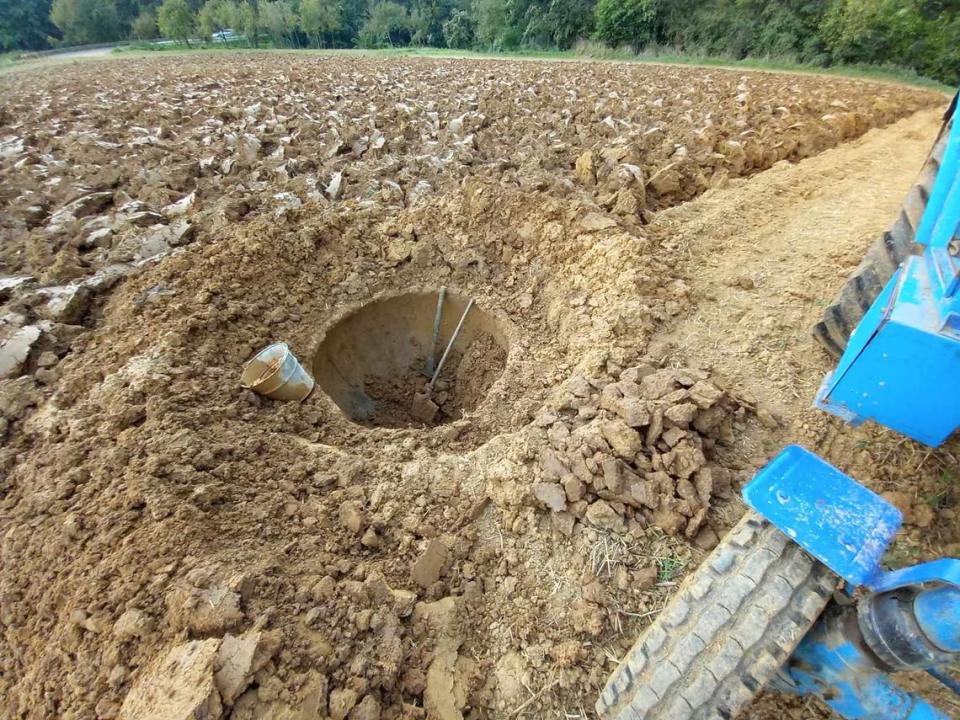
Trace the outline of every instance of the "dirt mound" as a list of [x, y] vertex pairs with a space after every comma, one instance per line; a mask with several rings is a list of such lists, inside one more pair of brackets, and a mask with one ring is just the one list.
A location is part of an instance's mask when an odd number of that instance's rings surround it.
[[[195, 244], [123, 281], [102, 305], [94, 330], [79, 332], [62, 360], [54, 353], [57, 382], [42, 384], [42, 367], [3, 384], [14, 405], [5, 456], [8, 642], [29, 654], [6, 677], [21, 678], [8, 694], [27, 706], [50, 697], [48, 708], [96, 708], [101, 715], [115, 713], [139, 668], [161, 653], [195, 652], [182, 642], [222, 637], [259, 622], [282, 632], [282, 647], [256, 674], [244, 703], [295, 707], [306, 701], [304, 668], [312, 668], [334, 690], [394, 713], [405, 705], [510, 706], [524, 699], [481, 682], [514, 647], [509, 638], [517, 631], [550, 647], [574, 633], [603, 634], [616, 614], [591, 590], [581, 592], [586, 546], [612, 542], [625, 558], [604, 561], [601, 575], [625, 567], [627, 545], [674, 544], [679, 558], [690, 553], [662, 532], [682, 531], [707, 547], [717, 535], [705, 529], [710, 482], [727, 482], [719, 465], [696, 467], [729, 432], [726, 398], [700, 373], [627, 367], [646, 344], [644, 329], [683, 306], [682, 287], [663, 286], [671, 271], [642, 238], [611, 227], [593, 231], [589, 209], [476, 181], [462, 191], [385, 221], [359, 207], [305, 208], [281, 223], [265, 218], [209, 244]], [[328, 333], [375, 286], [389, 296], [442, 283], [475, 300], [508, 338], [505, 367], [478, 404], [451, 424], [392, 428], [354, 423], [321, 389], [301, 405], [272, 403], [237, 387], [241, 362], [269, 338], [285, 337], [302, 358], [312, 357]], [[567, 436], [593, 438], [621, 455], [589, 458], [606, 472], [572, 502], [568, 519], [537, 510], [541, 476], [547, 480], [545, 453], [579, 449], [560, 437], [569, 425]], [[437, 602], [511, 630], [488, 635], [482, 624], [459, 622], [443, 655], [430, 613]], [[599, 669], [580, 687], [581, 645], [568, 643], [555, 651], [567, 657], [572, 692], [587, 694], [603, 679]], [[381, 253], [396, 221], [415, 228], [404, 264]], [[646, 512], [623, 493], [632, 475], [647, 470], [653, 479]], [[635, 387], [646, 393], [649, 424], [638, 421], [628, 400]], [[448, 687], [449, 666], [469, 668], [461, 690], [437, 690], [431, 678]], [[565, 595], [581, 598], [574, 613], [543, 625]], [[76, 670], [60, 665], [63, 651], [102, 659]], [[543, 568], [530, 559], [550, 565], [563, 590], [543, 591]], [[652, 556], [642, 569], [646, 592], [658, 592], [649, 573], [662, 574]], [[43, 648], [28, 644], [40, 623], [50, 623]], [[503, 612], [521, 592], [528, 600], [518, 617]], [[51, 581], [42, 588], [30, 581], [41, 565]], [[636, 592], [625, 570], [618, 576], [625, 593]], [[42, 678], [22, 672], [27, 666], [47, 668]], [[132, 612], [138, 634], [109, 628], [130, 625]], [[688, 485], [700, 492], [694, 507]], [[644, 428], [645, 452], [635, 428]]]
[[718, 541], [716, 534], [704, 525], [714, 492], [730, 500], [730, 472], [707, 462], [717, 441], [732, 445], [732, 420], [743, 411], [711, 381], [707, 372], [639, 365], [620, 372], [616, 383], [604, 378], [587, 379], [579, 375], [567, 383], [568, 394], [540, 413], [536, 424], [545, 427], [548, 444], [539, 454], [543, 480], [534, 488], [535, 497], [557, 515], [554, 523], [569, 536], [576, 518], [608, 530], [624, 532], [630, 519], [637, 528], [652, 525], [672, 536], [681, 533], [702, 548], [711, 549]]

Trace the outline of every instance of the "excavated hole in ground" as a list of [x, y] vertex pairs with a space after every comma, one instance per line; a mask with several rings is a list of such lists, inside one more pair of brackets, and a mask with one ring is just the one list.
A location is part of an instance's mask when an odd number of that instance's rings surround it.
[[[441, 370], [433, 391], [427, 391], [430, 379], [425, 370], [432, 340], [439, 291], [409, 293], [381, 298], [368, 303], [334, 323], [321, 340], [313, 358], [313, 373], [318, 385], [351, 421], [364, 425], [393, 428], [437, 426], [457, 420], [480, 404], [505, 369], [509, 345], [507, 336], [498, 320], [475, 304], [471, 308]], [[434, 364], [439, 362], [470, 300], [455, 293], [447, 292], [443, 304], [439, 336], [434, 351]]]

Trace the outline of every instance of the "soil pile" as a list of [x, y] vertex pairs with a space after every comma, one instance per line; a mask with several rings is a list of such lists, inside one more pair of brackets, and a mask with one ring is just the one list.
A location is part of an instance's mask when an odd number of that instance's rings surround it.
[[590, 524], [613, 531], [624, 531], [630, 519], [636, 528], [652, 525], [670, 535], [681, 534], [707, 550], [717, 544], [717, 535], [704, 525], [714, 492], [730, 500], [730, 477], [727, 469], [707, 463], [716, 443], [733, 444], [733, 420], [745, 412], [712, 382], [707, 372], [640, 365], [623, 370], [615, 383], [605, 378], [587, 379], [579, 375], [566, 384], [570, 394], [540, 413], [536, 423], [545, 428], [549, 445], [540, 452], [540, 464], [544, 481], [535, 485], [534, 496], [557, 515], [554, 523], [569, 536], [575, 519], [584, 519]]

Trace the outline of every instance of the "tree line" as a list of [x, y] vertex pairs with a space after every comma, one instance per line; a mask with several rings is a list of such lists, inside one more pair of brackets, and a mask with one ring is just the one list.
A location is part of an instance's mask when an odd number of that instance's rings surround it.
[[847, 62], [899, 66], [954, 85], [960, 80], [960, 0], [1, 0], [0, 5], [0, 50], [25, 50], [132, 39], [147, 40], [162, 36], [186, 43], [209, 42], [213, 34], [229, 28], [249, 46], [354, 48], [358, 47], [425, 46], [487, 50], [568, 49], [582, 40], [640, 52], [651, 47], [668, 48], [678, 53], [732, 58], [761, 57], [825, 66]]

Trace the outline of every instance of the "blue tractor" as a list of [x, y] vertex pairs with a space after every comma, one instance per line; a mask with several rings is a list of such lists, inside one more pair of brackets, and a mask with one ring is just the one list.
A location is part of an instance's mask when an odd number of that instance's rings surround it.
[[[862, 720], [947, 720], [952, 716], [897, 685], [890, 676], [902, 670], [925, 670], [958, 694], [960, 686], [944, 669], [960, 660], [960, 560], [947, 558], [887, 573], [880, 562], [901, 524], [901, 513], [891, 504], [803, 448], [790, 445], [765, 466], [742, 491], [750, 511], [689, 577], [613, 672], [595, 707], [605, 720], [732, 720], [764, 688], [818, 697], [841, 717]], [[840, 360], [815, 397], [817, 406], [856, 425], [870, 419], [933, 447], [943, 443], [960, 425], [960, 132], [952, 124], [955, 97], [940, 135], [896, 222], [876, 243], [813, 333]]]

